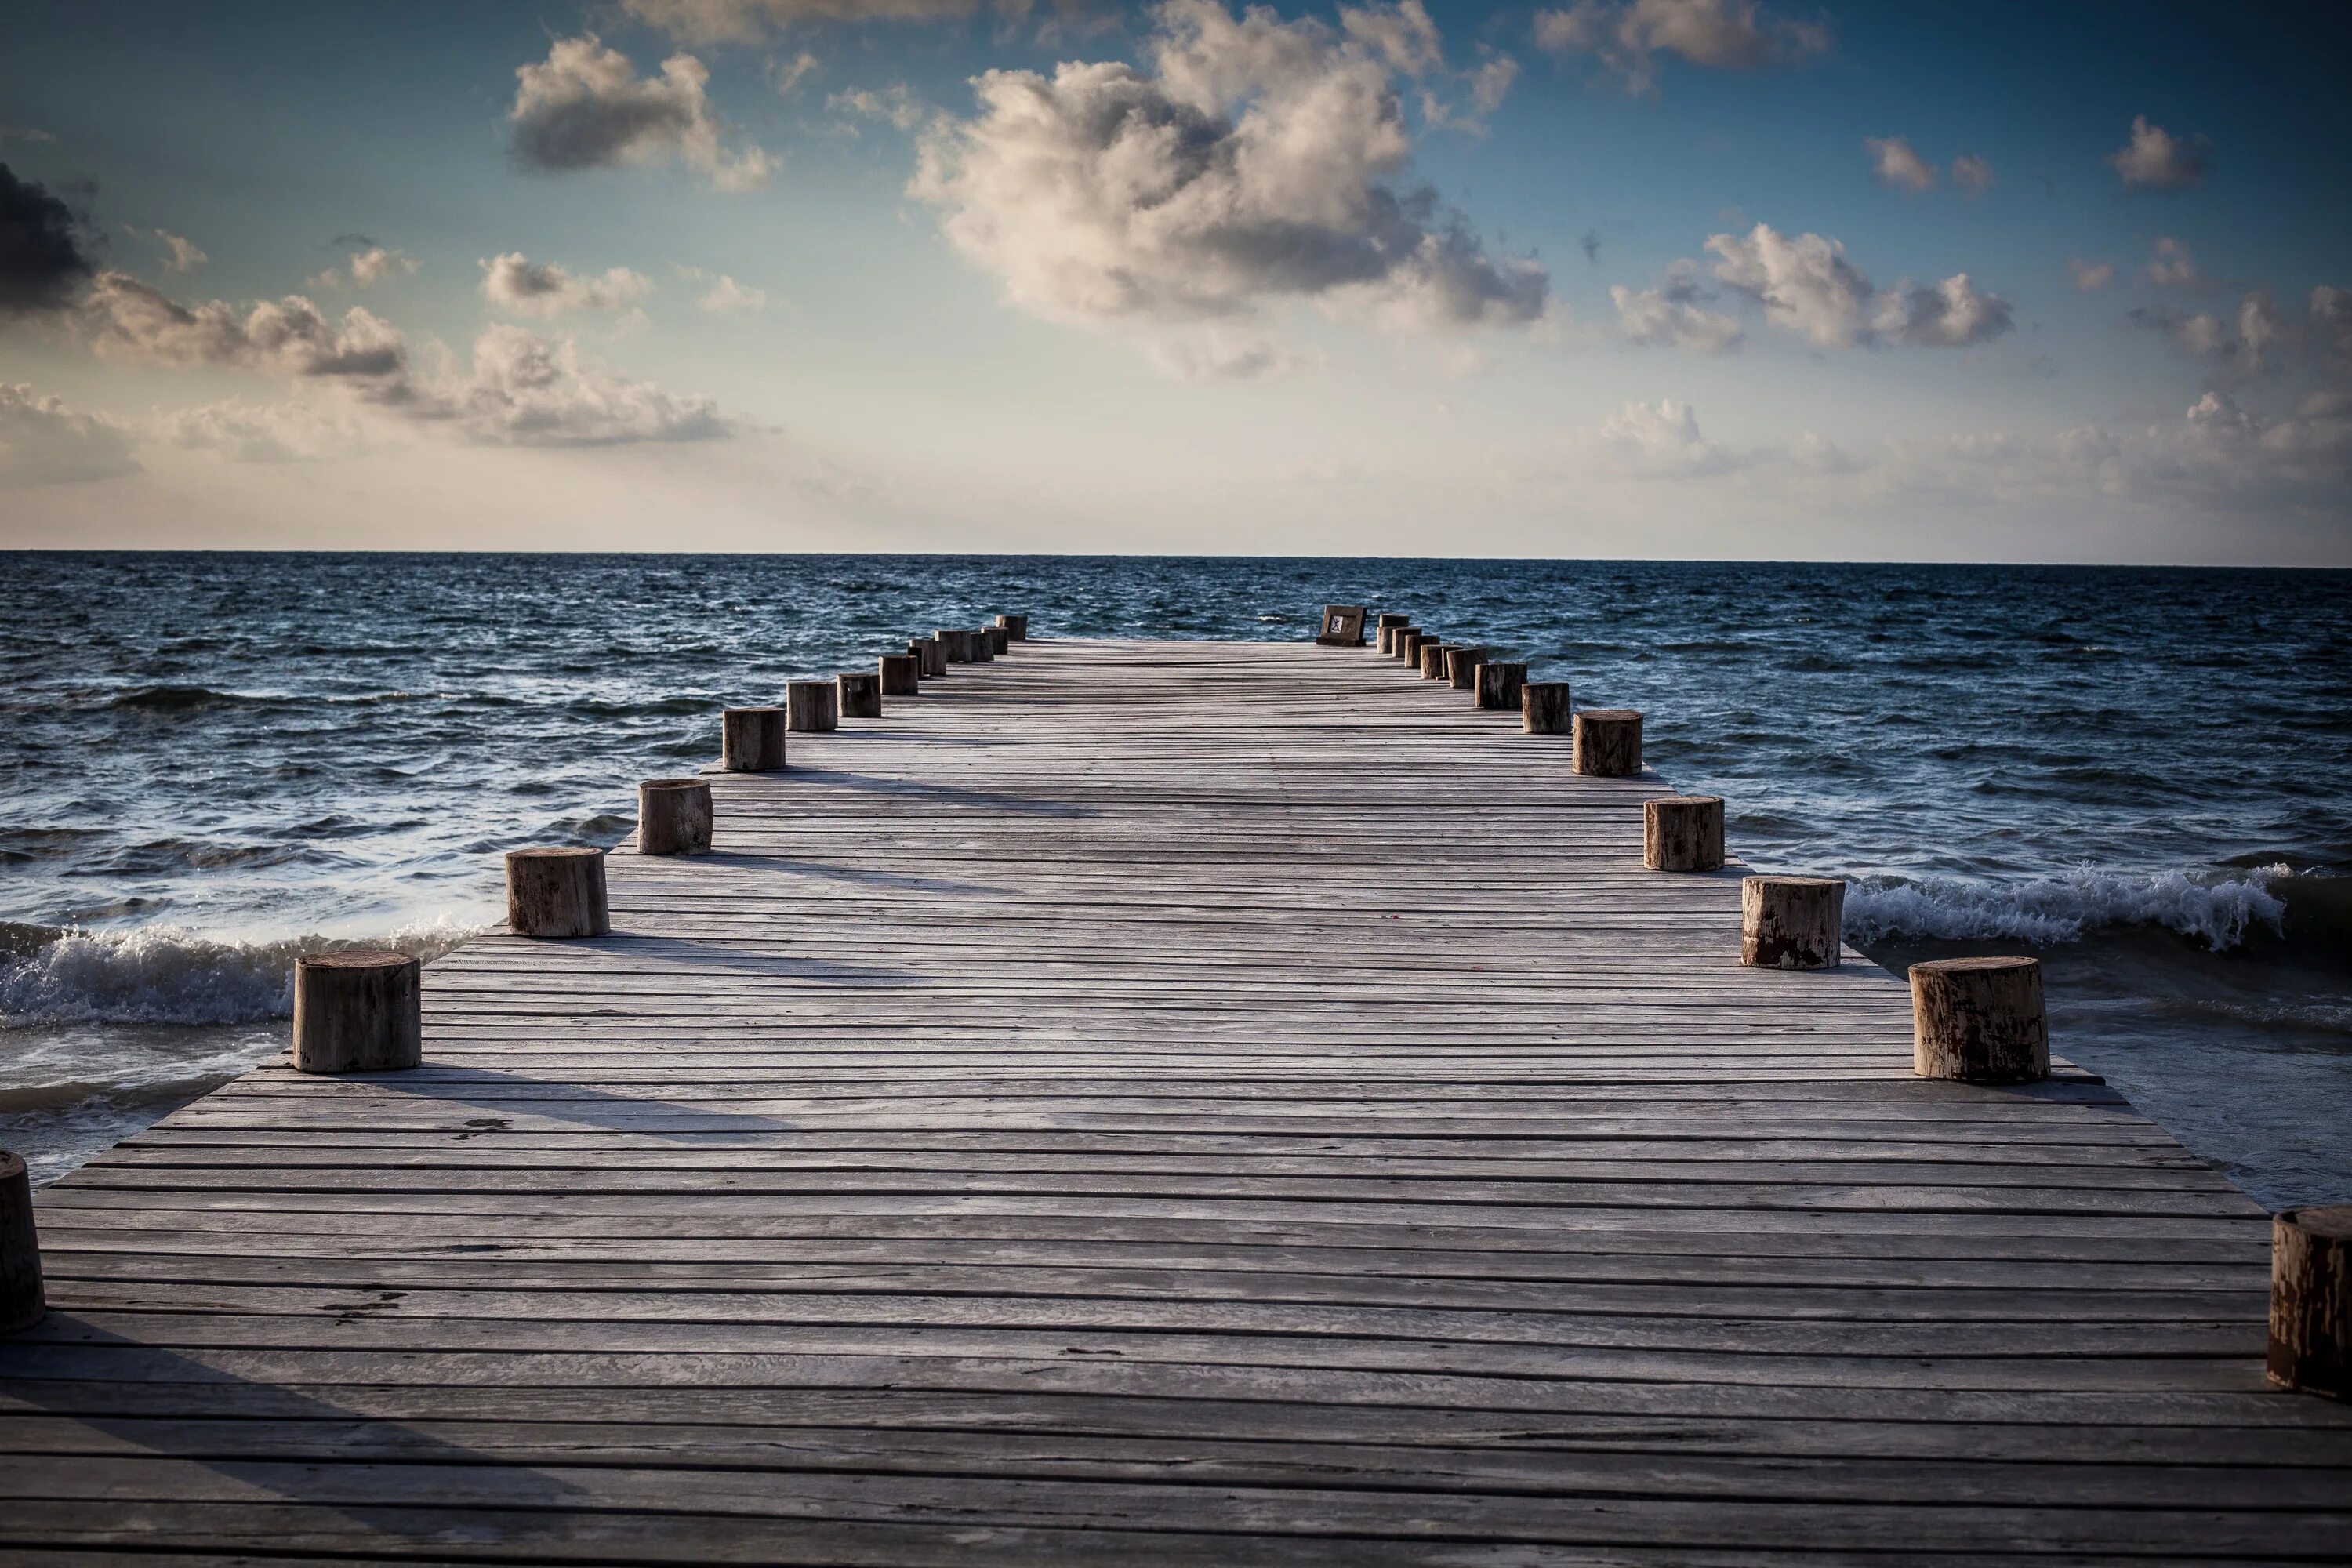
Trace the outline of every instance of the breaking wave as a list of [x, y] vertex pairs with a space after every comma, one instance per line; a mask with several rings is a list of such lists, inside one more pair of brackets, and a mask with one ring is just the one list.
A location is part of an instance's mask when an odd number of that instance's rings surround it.
[[2290, 879], [2289, 868], [2279, 865], [2230, 874], [2170, 871], [2134, 874], [2087, 869], [2022, 882], [1992, 883], [1949, 878], [1868, 877], [1849, 884], [1844, 914], [1849, 939], [1865, 944], [1899, 939], [1944, 941], [2012, 940], [2045, 946], [2076, 942], [2094, 930], [2127, 926], [2158, 926], [2201, 941], [2217, 952], [2236, 947], [2258, 928], [2284, 935], [2288, 901], [2273, 885]]
[[380, 939], [360, 940], [310, 935], [261, 942], [224, 942], [175, 924], [99, 931], [0, 922], [0, 1028], [65, 1023], [227, 1025], [260, 1022], [291, 1016], [293, 965], [301, 955], [365, 947], [391, 947], [429, 961], [453, 949], [476, 931], [446, 919], [411, 924]]

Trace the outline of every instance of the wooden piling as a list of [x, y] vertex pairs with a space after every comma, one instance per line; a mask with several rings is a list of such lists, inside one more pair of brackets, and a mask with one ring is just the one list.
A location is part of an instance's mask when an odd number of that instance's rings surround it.
[[1741, 964], [1753, 967], [1811, 971], [1837, 967], [1842, 961], [1843, 880], [1836, 879], [1752, 875], [1742, 879]]
[[509, 928], [516, 936], [562, 939], [601, 936], [610, 931], [604, 853], [593, 847], [536, 847], [509, 851], [505, 857]]
[[1642, 713], [1629, 710], [1597, 709], [1576, 711], [1572, 721], [1572, 772], [1586, 775], [1613, 777], [1637, 775], [1642, 770]]
[[982, 636], [986, 638], [991, 657], [1003, 657], [1008, 654], [1011, 641], [1008, 631], [1001, 626], [992, 626], [982, 629]]
[[1000, 614], [996, 618], [996, 625], [1004, 630], [1011, 642], [1022, 642], [1027, 640], [1027, 616], [1024, 614]]
[[1541, 734], [1571, 733], [1572, 716], [1570, 682], [1524, 682], [1521, 690], [1521, 709], [1524, 732]]
[[1395, 634], [1411, 625], [1411, 617], [1398, 613], [1381, 613], [1376, 617], [1375, 640], [1377, 650], [1382, 657], [1393, 656]]
[[729, 772], [778, 772], [786, 766], [786, 715], [783, 709], [775, 707], [731, 708], [722, 712], [722, 767]]
[[1527, 666], [1519, 662], [1486, 661], [1477, 667], [1474, 706], [1479, 710], [1512, 711], [1520, 710]]
[[910, 639], [908, 647], [908, 653], [917, 657], [920, 662], [920, 675], [928, 679], [944, 675], [946, 659], [944, 645], [935, 636]]
[[1391, 644], [1391, 656], [1403, 660], [1409, 672], [1418, 672], [1420, 650], [1425, 642], [1434, 640], [1434, 636], [1422, 628], [1410, 626], [1396, 631]]
[[1446, 645], [1444, 678], [1453, 689], [1475, 691], [1478, 668], [1486, 658], [1488, 649], [1474, 645]]
[[919, 694], [920, 658], [919, 655], [909, 653], [902, 655], [884, 655], [879, 657], [877, 673], [881, 691], [884, 696], [904, 696]]
[[880, 677], [878, 673], [856, 672], [843, 672], [836, 677], [838, 714], [845, 718], [878, 719], [883, 716], [883, 710]]
[[294, 983], [292, 1031], [293, 1064], [298, 1071], [317, 1074], [403, 1070], [416, 1068], [421, 1060], [421, 963], [415, 957], [391, 951], [362, 950], [303, 956], [297, 961]]
[[46, 1315], [43, 1275], [27, 1169], [22, 1158], [11, 1152], [0, 1150], [0, 1335], [16, 1333], [38, 1324]]
[[1719, 869], [1724, 862], [1724, 801], [1718, 796], [1680, 796], [1644, 801], [1644, 865], [1649, 870], [1672, 872], [1706, 872]]
[[1915, 1070], [1920, 1077], [1982, 1083], [2035, 1082], [2049, 1076], [2049, 1054], [2042, 967], [2036, 958], [1999, 956], [1927, 961], [1912, 965], [1909, 972], [1914, 1014]]
[[972, 661], [971, 640], [970, 632], [950, 628], [942, 628], [934, 632], [933, 637], [941, 650], [944, 664], [967, 663]]
[[838, 727], [839, 710], [836, 684], [829, 680], [795, 680], [788, 683], [786, 694], [787, 727], [793, 731], [810, 732], [833, 731]]
[[1446, 678], [1445, 660], [1451, 645], [1443, 642], [1424, 640], [1419, 647], [1419, 666], [1421, 677], [1425, 679], [1439, 680]]
[[2281, 1387], [2352, 1400], [2352, 1205], [2306, 1208], [2279, 1214], [2273, 1217], [2272, 1277], [2266, 1366], [2268, 1380]]
[[709, 784], [701, 778], [681, 777], [642, 781], [639, 787], [638, 854], [656, 856], [698, 855], [710, 850], [715, 816]]

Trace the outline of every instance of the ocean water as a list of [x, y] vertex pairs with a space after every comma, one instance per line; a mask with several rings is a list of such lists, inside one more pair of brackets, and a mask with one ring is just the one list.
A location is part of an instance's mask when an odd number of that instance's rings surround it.
[[1536, 678], [1570, 679], [1579, 704], [1643, 709], [1647, 760], [1682, 787], [1726, 795], [1734, 847], [1761, 868], [1847, 877], [1850, 934], [1886, 963], [1949, 952], [2035, 951], [2046, 960], [2055, 1048], [2108, 1078], [2268, 1205], [2352, 1199], [2352, 573], [2080, 568], [1215, 558], [22, 553], [0, 555], [0, 1141], [53, 1176], [285, 1045], [294, 956], [330, 943], [388, 939], [429, 956], [499, 917], [499, 851], [526, 840], [614, 844], [631, 829], [635, 781], [714, 756], [721, 706], [774, 699], [784, 679], [859, 667], [914, 632], [1024, 610], [1035, 636], [1304, 638], [1322, 603], [1365, 603], [1528, 658]]

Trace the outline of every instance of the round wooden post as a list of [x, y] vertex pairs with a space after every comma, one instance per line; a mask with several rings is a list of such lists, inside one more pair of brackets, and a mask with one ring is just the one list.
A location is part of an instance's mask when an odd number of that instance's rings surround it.
[[2269, 1380], [2281, 1387], [2322, 1394], [2339, 1400], [2352, 1399], [2352, 1205], [2294, 1210], [2274, 1215], [2272, 1285], [2266, 1370]]
[[293, 1006], [293, 1056], [296, 1070], [308, 1073], [377, 1072], [415, 1068], [421, 1061], [421, 964], [415, 957], [383, 950], [362, 950], [300, 957], [296, 965]]
[[1475, 691], [1478, 668], [1486, 658], [1488, 650], [1474, 645], [1447, 645], [1444, 675], [1450, 686], [1455, 689]]
[[1988, 1083], [2035, 1081], [2048, 1077], [2048, 1040], [2040, 960], [2029, 957], [1978, 957], [1929, 961], [1912, 965], [1909, 973], [1914, 1009], [1916, 1073], [1920, 1077]]
[[1479, 710], [1517, 710], [1520, 709], [1527, 666], [1523, 663], [1489, 661], [1478, 665], [1474, 705]]
[[505, 857], [509, 929], [520, 936], [558, 939], [599, 936], [610, 931], [604, 851], [593, 848], [547, 847], [509, 850]]
[[37, 1324], [46, 1314], [43, 1278], [27, 1169], [21, 1157], [0, 1150], [0, 1335], [15, 1333]]
[[1576, 711], [1572, 721], [1572, 771], [1580, 774], [1613, 777], [1637, 775], [1642, 770], [1642, 714], [1636, 710], [1599, 709]]
[[1393, 654], [1395, 634], [1411, 624], [1409, 616], [1394, 613], [1380, 613], [1376, 622], [1376, 645], [1380, 655], [1389, 656]]
[[1423, 679], [1434, 680], [1445, 679], [1445, 658], [1450, 645], [1436, 640], [1425, 640], [1420, 645], [1419, 653], [1420, 673]]
[[885, 696], [914, 695], [919, 693], [920, 657], [912, 653], [901, 655], [884, 655], [879, 658], [877, 672], [881, 693]]
[[935, 636], [928, 637], [910, 639], [908, 647], [908, 653], [917, 657], [920, 663], [920, 675], [925, 678], [936, 678], [945, 674], [945, 647]]
[[843, 717], [875, 719], [882, 717], [883, 710], [880, 677], [878, 673], [843, 672], [836, 679], [839, 714]]
[[1410, 626], [1400, 630], [1393, 637], [1391, 647], [1391, 655], [1404, 661], [1409, 671], [1418, 672], [1420, 650], [1424, 642], [1433, 639], [1433, 635], [1421, 628]]
[[971, 662], [970, 634], [950, 628], [943, 628], [934, 632], [933, 637], [941, 648], [944, 662], [949, 664]]
[[995, 651], [989, 632], [982, 628], [965, 632], [968, 661], [977, 663], [992, 662]]
[[807, 732], [830, 731], [837, 729], [839, 712], [835, 682], [825, 680], [797, 680], [787, 683], [787, 726], [790, 731]]
[[983, 628], [981, 633], [987, 640], [991, 657], [1003, 657], [1009, 653], [1011, 640], [1008, 629], [1000, 625]]
[[705, 853], [711, 847], [714, 818], [712, 796], [709, 783], [699, 778], [665, 778], [640, 782], [639, 795], [638, 853], [649, 856], [675, 856]]
[[1001, 614], [996, 618], [996, 625], [1004, 630], [1009, 641], [1019, 642], [1027, 640], [1027, 617], [1025, 614], [1019, 615]]
[[1651, 871], [1705, 872], [1719, 869], [1724, 862], [1724, 801], [1719, 797], [1664, 797], [1644, 802], [1644, 865]]
[[727, 709], [722, 713], [722, 765], [727, 771], [746, 772], [782, 771], [786, 765], [786, 716], [784, 709], [773, 707]]
[[1807, 970], [1838, 967], [1842, 959], [1843, 881], [1838, 879], [1750, 876], [1743, 879], [1741, 964], [1753, 967]]
[[1571, 733], [1570, 688], [1569, 682], [1525, 682], [1520, 689], [1524, 732], [1544, 734]]

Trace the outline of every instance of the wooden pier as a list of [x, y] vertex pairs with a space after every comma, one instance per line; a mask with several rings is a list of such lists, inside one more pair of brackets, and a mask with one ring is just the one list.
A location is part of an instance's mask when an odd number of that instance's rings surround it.
[[1567, 745], [1362, 647], [1040, 640], [887, 700], [884, 717], [792, 737], [789, 772], [715, 775], [717, 853], [610, 860], [613, 934], [572, 942], [480, 938], [425, 969], [423, 1068], [355, 1079], [255, 1070], [38, 1194], [51, 1316], [0, 1349], [0, 1563], [400, 1558], [410, 1562], [1458, 1565], [2342, 1561], [2352, 1554], [2352, 1409], [2263, 1383], [2269, 1226], [2259, 1207], [2087, 1074], [2002, 1089], [1916, 1079], [1905, 984], [1858, 958], [1814, 974], [1739, 967], [1739, 875], [1644, 872], [1640, 805], [1664, 784], [1571, 775]]

